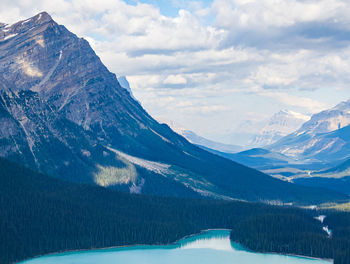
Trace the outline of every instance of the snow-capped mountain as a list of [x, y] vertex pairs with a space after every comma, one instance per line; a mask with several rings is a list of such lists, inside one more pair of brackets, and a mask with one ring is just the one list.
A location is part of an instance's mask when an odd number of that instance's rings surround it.
[[88, 183], [133, 192], [172, 196], [208, 197], [230, 199], [241, 199], [253, 201], [269, 200], [296, 201], [316, 201], [320, 202], [325, 200], [323, 192], [286, 183], [268, 176], [260, 172], [208, 152], [192, 144], [164, 124], [157, 123], [118, 81], [115, 75], [104, 66], [87, 41], [74, 35], [63, 26], [56, 23], [47, 13], [43, 12], [31, 18], [9, 25], [0, 25], [0, 156], [56, 177], [72, 181]]
[[350, 100], [343, 102], [332, 108], [313, 115], [310, 120], [304, 123], [301, 128], [276, 142], [275, 144], [268, 146], [268, 149], [302, 160], [311, 159], [322, 161], [330, 161], [338, 159], [346, 158], [349, 154], [346, 149], [347, 144], [349, 143], [347, 134], [349, 129], [346, 127], [350, 125]]
[[303, 125], [296, 133], [297, 135], [306, 134], [310, 134], [315, 135], [317, 134], [330, 132], [344, 127], [350, 124], [350, 100], [342, 102], [332, 108], [313, 115], [309, 121], [303, 124]]
[[250, 141], [249, 145], [257, 147], [262, 146], [268, 145], [273, 143], [285, 136], [293, 132], [299, 128], [302, 124], [310, 119], [310, 117], [296, 112], [285, 110], [281, 110], [281, 111], [273, 115], [258, 135], [257, 135]]

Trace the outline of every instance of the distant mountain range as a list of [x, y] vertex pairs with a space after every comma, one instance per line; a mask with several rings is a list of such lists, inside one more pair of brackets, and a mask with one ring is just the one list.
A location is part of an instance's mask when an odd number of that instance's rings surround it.
[[277, 142], [267, 147], [267, 149], [289, 156], [302, 161], [318, 161], [327, 163], [333, 161], [345, 159], [350, 156], [349, 147], [349, 142], [350, 106], [350, 99], [349, 101], [343, 102], [332, 108], [313, 115], [310, 120], [304, 123], [300, 129], [281, 139]]
[[57, 23], [45, 12], [11, 25], [1, 24], [0, 32], [0, 156], [53, 176], [71, 181], [88, 183], [131, 192], [169, 196], [206, 197], [225, 199], [239, 199], [253, 201], [266, 201], [277, 200], [285, 202], [323, 202], [333, 198], [339, 199], [339, 194], [318, 189], [306, 188], [281, 181], [255, 170], [208, 152], [194, 145], [164, 124], [160, 124], [149, 115], [131, 95], [127, 87], [122, 88], [115, 74], [109, 72], [92, 49], [86, 40], [79, 38]]
[[291, 133], [300, 128], [302, 124], [311, 118], [302, 114], [291, 111], [285, 110], [281, 110], [281, 111], [273, 115], [268, 122], [264, 127], [261, 132], [257, 135], [250, 141], [249, 145], [256, 147], [262, 147], [274, 143], [283, 137]]
[[[259, 133], [254, 134], [254, 131], [259, 131], [259, 125], [254, 124], [254, 122], [250, 121], [245, 122], [241, 132], [246, 135], [240, 136], [239, 131], [230, 135], [233, 137], [237, 136], [237, 141], [242, 137], [242, 140], [240, 145], [227, 144], [208, 139], [195, 133], [189, 129], [184, 128], [172, 121], [165, 121], [173, 130], [186, 138], [192, 143], [205, 148], [206, 149], [210, 149], [228, 153], [236, 153], [251, 148], [260, 148], [276, 142], [280, 139], [300, 128], [302, 124], [310, 119], [310, 117], [299, 113], [287, 110], [282, 110], [272, 116], [261, 129]], [[249, 130], [251, 132], [244, 132], [242, 131]]]
[[260, 170], [276, 178], [309, 186], [328, 188], [349, 194], [350, 180], [350, 100], [341, 103], [332, 108], [313, 115], [310, 120], [305, 122], [301, 127], [292, 133], [282, 138], [276, 142], [263, 148], [255, 148], [235, 154], [216, 151], [217, 154], [243, 164]]
[[170, 127], [170, 128], [187, 139], [187, 140], [196, 145], [205, 149], [211, 149], [223, 152], [231, 153], [235, 153], [243, 150], [244, 149], [242, 146], [226, 144], [214, 141], [201, 136], [190, 130], [186, 129], [172, 121], [168, 121], [166, 122]]
[[310, 116], [288, 110], [280, 110], [279, 112], [275, 113], [270, 118], [262, 117], [258, 118], [255, 116], [251, 119], [244, 120], [230, 130], [223, 132], [218, 131], [213, 137], [215, 137], [217, 141], [228, 143], [235, 145], [243, 146], [244, 149], [255, 148], [260, 148], [274, 143], [283, 137], [299, 129], [304, 122], [310, 119]]

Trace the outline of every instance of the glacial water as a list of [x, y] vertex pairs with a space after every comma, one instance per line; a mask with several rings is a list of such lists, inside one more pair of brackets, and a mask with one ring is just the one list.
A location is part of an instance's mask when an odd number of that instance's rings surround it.
[[219, 264], [313, 264], [331, 264], [327, 261], [301, 257], [287, 256], [275, 254], [263, 254], [247, 251], [238, 244], [231, 242], [229, 238], [229, 231], [223, 230], [212, 230], [180, 240], [177, 244], [162, 246], [134, 246], [113, 248], [107, 249], [79, 251], [55, 254], [40, 257], [21, 262], [27, 264], [123, 264]]

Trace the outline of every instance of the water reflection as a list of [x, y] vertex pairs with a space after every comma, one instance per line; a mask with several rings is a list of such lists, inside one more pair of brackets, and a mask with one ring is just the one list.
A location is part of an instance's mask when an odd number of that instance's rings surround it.
[[252, 252], [246, 250], [236, 243], [231, 243], [229, 237], [229, 231], [225, 230], [214, 230], [186, 238], [173, 245], [161, 246], [135, 246], [96, 250], [78, 251], [44, 256], [21, 262], [27, 264], [113, 264], [117, 263], [126, 264], [194, 264], [198, 263], [203, 264], [304, 264], [330, 264], [326, 261], [306, 258], [278, 255], [279, 254], [260, 254]]

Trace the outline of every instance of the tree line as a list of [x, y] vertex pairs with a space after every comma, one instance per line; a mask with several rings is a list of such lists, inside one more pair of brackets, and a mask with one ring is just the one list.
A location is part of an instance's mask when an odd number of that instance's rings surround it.
[[[197, 199], [187, 199], [138, 195], [119, 192], [99, 187], [65, 182], [30, 170], [1, 158], [0, 161], [0, 263], [12, 263], [43, 254], [70, 250], [98, 248], [136, 244], [164, 244], [171, 243], [187, 235], [199, 232], [204, 229], [217, 228], [232, 228], [232, 239], [251, 249], [300, 254], [319, 257], [334, 257], [337, 264], [350, 263], [341, 261], [350, 255], [344, 244], [349, 236], [341, 236], [343, 228], [349, 232], [349, 223], [343, 214], [335, 214], [326, 218], [335, 235], [330, 240], [323, 231], [321, 223], [315, 220], [309, 211], [293, 208], [278, 207], [246, 202]], [[331, 246], [324, 241], [334, 241]], [[330, 253], [326, 248], [335, 249]], [[272, 228], [276, 231], [268, 234]]]

